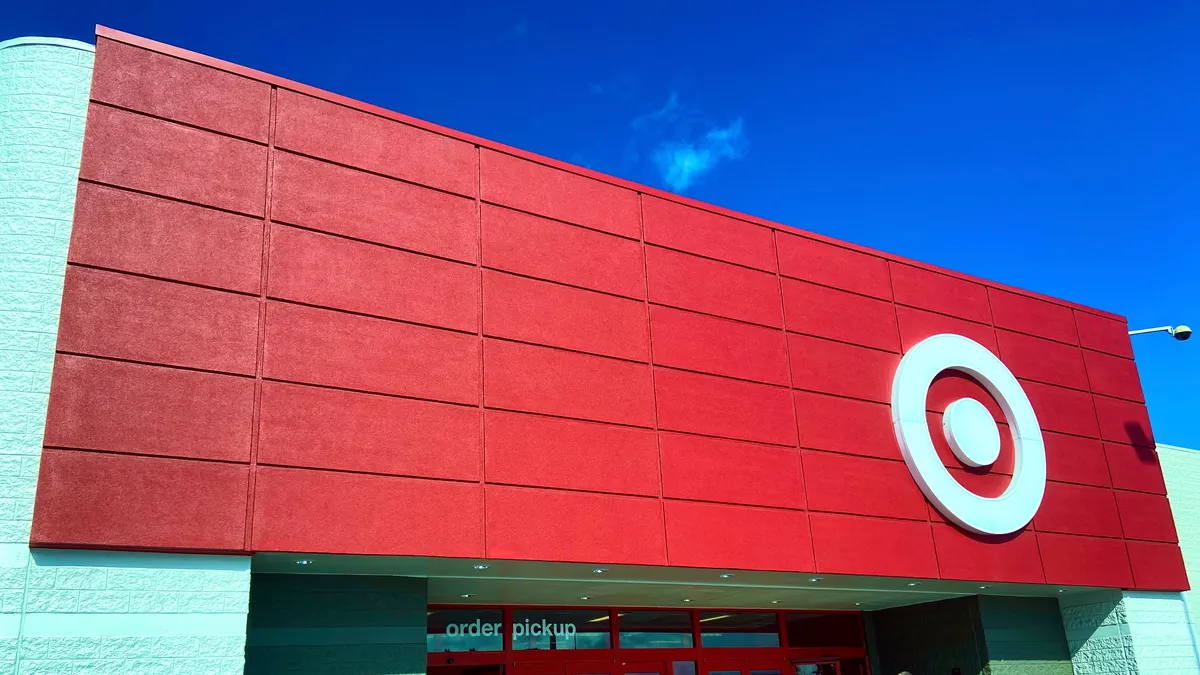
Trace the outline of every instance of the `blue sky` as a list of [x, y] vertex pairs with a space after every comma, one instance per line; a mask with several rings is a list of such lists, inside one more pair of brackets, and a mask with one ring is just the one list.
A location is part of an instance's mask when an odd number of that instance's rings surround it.
[[[216, 56], [478, 135], [790, 225], [1127, 315], [1134, 327], [1183, 322], [1200, 329], [1200, 3], [1180, 1], [789, 3], [518, 2], [506, 3], [311, 3], [185, 3], [149, 2], [19, 2], [5, 8], [0, 38], [34, 34], [90, 39], [96, 22]], [[1134, 339], [1136, 353], [1158, 441], [1200, 448], [1200, 336], [1185, 344], [1155, 334]]]

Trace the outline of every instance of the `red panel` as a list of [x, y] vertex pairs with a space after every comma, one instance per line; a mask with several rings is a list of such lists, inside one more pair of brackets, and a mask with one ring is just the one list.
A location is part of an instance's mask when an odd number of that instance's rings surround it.
[[1129, 541], [1127, 547], [1136, 587], [1141, 590], [1183, 591], [1190, 589], [1183, 557], [1179, 546], [1173, 544]]
[[175, 549], [232, 552], [243, 550], [248, 474], [247, 465], [48, 449], [43, 452], [30, 542], [35, 546], [60, 546]]
[[905, 464], [900, 462], [824, 452], [806, 450], [802, 452], [805, 471], [808, 506], [810, 510], [912, 519], [925, 521], [927, 517], [926, 501]]
[[895, 307], [903, 350], [907, 352], [922, 340], [937, 334], [948, 333], [960, 335], [972, 339], [999, 356], [995, 333], [991, 326], [902, 306]]
[[894, 307], [892, 303], [814, 284], [787, 279], [783, 279], [783, 291], [787, 330], [891, 351], [900, 352], [900, 344]]
[[790, 359], [792, 367], [793, 387], [858, 398], [884, 403], [890, 403], [890, 391], [893, 377], [901, 357], [896, 354], [811, 337], [789, 334], [788, 338]]
[[991, 325], [991, 316], [986, 287], [972, 282], [903, 264], [892, 263], [890, 267], [895, 302]]
[[271, 87], [267, 84], [188, 61], [106, 39], [97, 39], [95, 61], [90, 96], [94, 100], [265, 143], [269, 122]]
[[998, 423], [1006, 423], [1007, 421], [999, 405], [987, 390], [972, 377], [960, 371], [947, 370], [936, 376], [927, 394], [926, 409], [931, 412], [943, 413], [950, 403], [961, 398], [972, 398], [984, 405]]
[[[949, 472], [954, 479], [967, 490], [979, 496], [991, 498], [999, 497], [1011, 485], [1011, 476], [991, 471], [969, 470], [958, 467], [948, 467]], [[928, 510], [931, 521], [942, 523], [950, 523], [931, 502]]]
[[479, 412], [477, 408], [273, 382], [263, 382], [260, 414], [259, 463], [448, 479], [479, 480], [482, 474]]
[[458, 557], [480, 557], [483, 553], [481, 488], [478, 484], [287, 468], [259, 467], [256, 474], [252, 547], [256, 551], [293, 551], [380, 555], [414, 555]]
[[479, 398], [479, 340], [477, 336], [271, 301], [267, 307], [264, 377], [462, 403], [477, 403]]
[[655, 364], [670, 366], [786, 386], [789, 384], [788, 363], [784, 334], [779, 330], [658, 306], [651, 306], [651, 319]]
[[997, 327], [1059, 341], [1074, 345], [1079, 344], [1073, 313], [1069, 308], [1042, 300], [990, 287], [988, 291], [993, 320]]
[[667, 539], [670, 564], [689, 567], [806, 572], [814, 571], [812, 550], [806, 513], [795, 511], [667, 500], [665, 504]]
[[781, 305], [778, 279], [774, 275], [655, 247], [647, 246], [646, 253], [649, 299], [653, 302], [775, 327], [781, 327]]
[[685, 499], [801, 509], [805, 507], [805, 492], [800, 455], [793, 449], [685, 435], [662, 433], [659, 438], [662, 456], [662, 490], [664, 496]]
[[258, 294], [261, 274], [263, 223], [259, 220], [81, 181], [78, 186], [75, 216], [68, 259], [73, 262]]
[[276, 224], [272, 226], [268, 292], [271, 296], [317, 305], [472, 332], [479, 328], [479, 271], [476, 267]]
[[272, 190], [272, 216], [275, 220], [419, 252], [472, 263], [478, 259], [477, 205], [473, 200], [379, 176], [283, 152], [274, 154], [274, 176]]
[[637, 194], [627, 189], [483, 148], [480, 157], [480, 177], [483, 200], [631, 238], [640, 238], [641, 231]]
[[1155, 443], [1146, 406], [1140, 403], [1134, 403], [1101, 396], [1094, 396], [1095, 409], [1099, 421], [1101, 437], [1105, 440], [1136, 445], [1143, 447], [1154, 447]]
[[646, 307], [642, 302], [486, 270], [484, 274], [484, 332], [489, 335], [633, 360], [647, 361], [649, 356], [649, 342]]
[[802, 447], [892, 459], [902, 459], [895, 437], [889, 406], [832, 396], [796, 391], [794, 395], [800, 438]]
[[1090, 349], [1132, 359], [1134, 356], [1126, 322], [1099, 316], [1090, 313], [1079, 311], [1074, 312], [1076, 325], [1078, 329], [1080, 345], [1086, 349]]
[[488, 410], [486, 414], [486, 477], [489, 482], [640, 495], [659, 496], [657, 443], [653, 431], [539, 416]]
[[881, 258], [799, 236], [780, 232], [776, 234], [780, 269], [782, 274], [803, 280], [888, 300], [892, 298], [891, 284], [887, 262]]
[[66, 275], [57, 349], [64, 351], [246, 374], [254, 374], [259, 302], [256, 298], [69, 265]]
[[263, 213], [265, 197], [267, 147], [225, 136], [93, 103], [89, 107], [80, 177], [87, 179], [259, 216]]
[[1165, 484], [1157, 452], [1154, 448], [1106, 442], [1103, 444], [1105, 456], [1114, 487], [1158, 494], [1166, 494]]
[[599, 291], [641, 299], [645, 297], [644, 263], [641, 245], [636, 242], [485, 204], [482, 208], [483, 238], [483, 261], [486, 266]]
[[629, 564], [666, 564], [662, 510], [657, 499], [554, 490], [490, 486], [486, 488], [487, 554], [489, 558]]
[[1130, 587], [1134, 584], [1124, 540], [1060, 534], [1050, 534], [1039, 532], [1037, 538], [1047, 584], [1116, 587]]
[[1091, 389], [1095, 393], [1140, 402], [1144, 401], [1140, 379], [1137, 368], [1133, 360], [1112, 356], [1098, 352], [1084, 350], [1083, 354]]
[[788, 390], [771, 386], [660, 368], [655, 368], [659, 428], [784, 445], [796, 445], [795, 421]]
[[249, 462], [250, 448], [254, 383], [252, 379], [64, 355], [56, 358], [44, 439], [45, 445], [158, 455]]
[[1178, 539], [1170, 504], [1166, 496], [1117, 490], [1115, 494], [1124, 536], [1128, 539], [1148, 540], [1175, 543]]
[[537, 412], [562, 416], [650, 427], [654, 422], [653, 394], [649, 366], [553, 349], [489, 339], [485, 343], [485, 400], [488, 407]]
[[1071, 484], [1047, 482], [1044, 498], [1033, 523], [1039, 532], [1053, 532], [1084, 535], [1118, 537], [1122, 536], [1121, 523], [1113, 491], [1107, 489]]
[[1002, 360], [1014, 375], [1020, 378], [1082, 390], [1088, 390], [1088, 375], [1085, 369], [1081, 349], [1052, 341], [997, 329], [996, 334]]
[[930, 524], [926, 522], [823, 513], [809, 513], [818, 572], [826, 573], [937, 578], [938, 570]]
[[1021, 385], [1032, 405], [1042, 429], [1090, 437], [1099, 437], [1099, 431], [1096, 420], [1096, 410], [1092, 404], [1092, 397], [1085, 393], [1055, 386], [1026, 381], [1022, 381]]
[[371, 114], [282, 89], [277, 94], [277, 118], [274, 142], [277, 147], [465, 195], [475, 196], [477, 183], [476, 150], [470, 144]]
[[642, 207], [646, 242], [771, 272], [777, 268], [772, 232], [767, 228], [688, 206], [649, 196], [642, 196]]
[[1102, 444], [1099, 440], [1048, 432], [1043, 432], [1047, 461], [1047, 479], [1053, 481], [1079, 483], [1104, 487], [1109, 487], [1111, 483], [1108, 466]]
[[1017, 534], [1003, 537], [984, 536], [966, 532], [950, 525], [933, 524], [933, 535], [941, 578], [963, 580], [1020, 583], [1044, 583], [1036, 536], [1032, 531], [1024, 530]]

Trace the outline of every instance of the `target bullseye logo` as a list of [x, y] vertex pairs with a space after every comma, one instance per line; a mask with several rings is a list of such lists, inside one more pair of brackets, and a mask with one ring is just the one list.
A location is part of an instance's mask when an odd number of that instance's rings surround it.
[[[997, 357], [980, 344], [960, 335], [940, 334], [921, 341], [902, 358], [892, 382], [891, 405], [893, 424], [903, 457], [919, 487], [945, 517], [975, 533], [999, 535], [1015, 532], [1030, 522], [1040, 506], [1046, 486], [1046, 456], [1041, 431], [1030, 401], [1015, 377]], [[1011, 431], [1015, 455], [1012, 481], [999, 497], [984, 497], [967, 490], [952, 476], [937, 455], [926, 414], [927, 395], [934, 378], [947, 369], [966, 373], [984, 386], [999, 403]], [[983, 404], [972, 398], [962, 398], [951, 403], [944, 412], [942, 432], [956, 457], [968, 467], [987, 467], [998, 459], [1001, 443], [999, 427]]]

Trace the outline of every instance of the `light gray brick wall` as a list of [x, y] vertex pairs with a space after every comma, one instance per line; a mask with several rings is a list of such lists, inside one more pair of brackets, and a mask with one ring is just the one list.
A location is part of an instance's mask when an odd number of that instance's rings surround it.
[[1076, 675], [1130, 675], [1152, 673], [1183, 675], [1200, 675], [1191, 622], [1181, 594], [1111, 590], [1088, 593], [1071, 593], [1059, 598], [1060, 610]]
[[0, 673], [218, 675], [242, 673], [250, 577], [249, 558], [89, 551], [30, 551], [28, 544], [76, 189], [93, 60], [92, 46], [72, 41], [30, 38], [0, 42]]

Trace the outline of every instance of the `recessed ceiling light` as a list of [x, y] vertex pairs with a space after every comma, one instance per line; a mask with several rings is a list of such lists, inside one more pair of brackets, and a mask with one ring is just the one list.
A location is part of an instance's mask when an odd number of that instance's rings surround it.
[[591, 597], [589, 596], [582, 596], [581, 595], [580, 600], [586, 601], [591, 599]]
[[723, 573], [718, 576], [723, 579], [728, 579], [733, 577], [735, 575], [732, 573]]
[[920, 586], [920, 582], [909, 582], [907, 585], [910, 587]]
[[810, 577], [810, 582], [817, 583], [823, 580], [822, 579], [821, 577], [812, 577], [811, 579]]
[[773, 600], [772, 599], [771, 604], [778, 604], [781, 602], [778, 600]]
[[607, 572], [609, 570], [606, 568], [596, 568], [592, 570], [594, 574], [603, 574]]
[[296, 564], [304, 566], [309, 565], [313, 563], [313, 561], [308, 559], [302, 559], [298, 560], [295, 560]]
[[1066, 591], [1066, 589], [1061, 589], [1057, 592], [1061, 593], [1065, 593]]
[[982, 589], [986, 589], [990, 586], [985, 585], [981, 585], [981, 586], [977, 587], [982, 590]]
[[855, 602], [855, 606], [861, 606], [862, 604], [862, 602]]
[[474, 564], [474, 569], [479, 570], [484, 570], [489, 569], [489, 565], [485, 564], [476, 564], [475, 566]]
[[688, 603], [692, 602], [693, 601], [689, 598], [685, 598], [684, 600], [683, 598], [683, 602]]
[[462, 598], [469, 598], [474, 597], [474, 594], [469, 593], [460, 594]]

